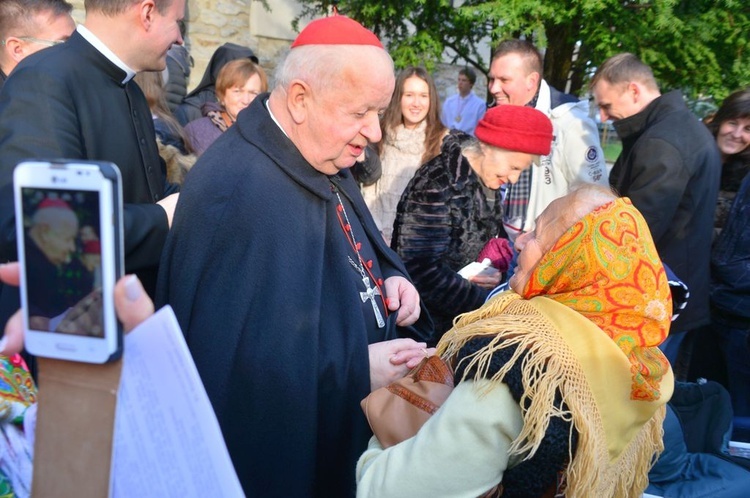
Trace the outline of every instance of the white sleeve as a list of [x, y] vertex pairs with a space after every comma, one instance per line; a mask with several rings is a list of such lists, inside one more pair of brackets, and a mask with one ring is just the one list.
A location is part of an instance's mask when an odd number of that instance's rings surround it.
[[599, 133], [594, 121], [584, 114], [579, 109], [575, 108], [562, 119], [556, 132], [561, 134], [561, 152], [564, 157], [563, 161], [553, 160], [554, 167], [564, 166], [564, 173], [569, 185], [580, 183], [592, 183], [606, 186], [609, 184], [605, 158], [599, 139]]
[[360, 457], [357, 466], [357, 497], [418, 498], [433, 498], [443, 496], [475, 498], [499, 483], [508, 464], [508, 447], [521, 431], [522, 425], [521, 411], [505, 384], [500, 384], [480, 398], [478, 390], [488, 385], [486, 380], [460, 382], [445, 403], [427, 422], [415, 436], [397, 445], [384, 450], [374, 436], [367, 451]]
[[452, 117], [452, 112], [451, 97], [449, 96], [444, 102], [441, 109], [440, 118], [443, 125], [450, 129], [450, 124], [451, 126], [450, 120], [453, 116]]

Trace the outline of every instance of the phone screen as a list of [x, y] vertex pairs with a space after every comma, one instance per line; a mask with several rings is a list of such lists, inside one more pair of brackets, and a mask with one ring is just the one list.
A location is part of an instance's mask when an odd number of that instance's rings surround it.
[[102, 296], [102, 273], [100, 196], [98, 191], [21, 187], [24, 236], [25, 274], [27, 285], [27, 322], [32, 330], [53, 332], [98, 338], [104, 338], [104, 322]]

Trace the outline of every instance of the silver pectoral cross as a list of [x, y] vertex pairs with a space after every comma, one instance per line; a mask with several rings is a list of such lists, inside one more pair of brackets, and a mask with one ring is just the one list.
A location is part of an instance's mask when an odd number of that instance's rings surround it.
[[360, 292], [360, 296], [363, 304], [368, 300], [371, 300], [372, 305], [375, 316], [377, 322], [378, 328], [382, 328], [385, 326], [385, 322], [381, 313], [379, 309], [375, 297], [381, 295], [380, 289], [376, 286], [375, 288], [370, 287], [370, 282], [369, 277], [364, 276], [362, 280], [365, 286], [366, 290], [365, 292]]

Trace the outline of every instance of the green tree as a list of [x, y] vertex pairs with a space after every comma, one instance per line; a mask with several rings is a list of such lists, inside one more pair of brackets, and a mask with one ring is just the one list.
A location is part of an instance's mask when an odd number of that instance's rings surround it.
[[300, 0], [304, 7], [299, 19], [319, 16], [336, 3], [341, 13], [356, 19], [370, 28], [385, 41], [397, 67], [420, 63], [429, 69], [446, 58], [454, 62], [462, 59], [487, 75], [491, 55], [486, 47], [508, 38], [526, 37], [546, 52], [544, 76], [553, 86], [564, 90], [569, 80], [571, 93], [580, 94], [598, 63], [619, 52], [631, 51], [650, 65], [664, 90], [680, 87], [688, 96], [698, 99], [713, 97], [720, 100], [733, 90], [750, 84], [750, 3], [745, 0], [501, 0], [497, 1], [465, 0], [344, 0], [337, 2], [326, 0]]

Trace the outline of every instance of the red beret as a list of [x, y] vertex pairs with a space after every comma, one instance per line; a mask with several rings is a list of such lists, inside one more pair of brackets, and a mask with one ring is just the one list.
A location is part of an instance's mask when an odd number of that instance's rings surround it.
[[61, 199], [55, 198], [46, 198], [38, 204], [38, 209], [53, 208], [71, 209], [67, 202]]
[[383, 48], [381, 43], [374, 33], [365, 28], [357, 22], [345, 16], [334, 14], [334, 15], [312, 21], [303, 29], [292, 44], [291, 48], [306, 45], [370, 45]]
[[511, 105], [499, 105], [488, 110], [478, 124], [475, 130], [476, 137], [483, 142], [507, 150], [539, 155], [549, 155], [551, 148], [551, 143], [553, 139], [553, 128], [550, 119], [543, 113], [530, 107]]

